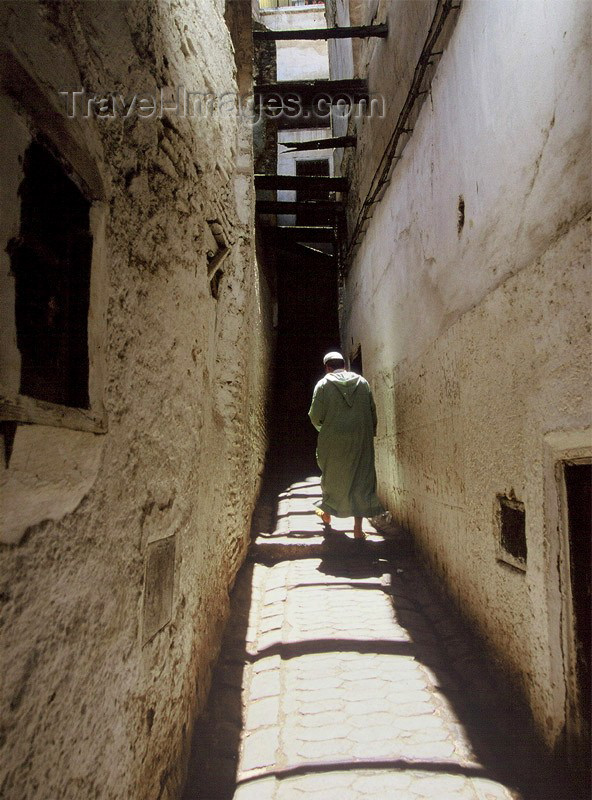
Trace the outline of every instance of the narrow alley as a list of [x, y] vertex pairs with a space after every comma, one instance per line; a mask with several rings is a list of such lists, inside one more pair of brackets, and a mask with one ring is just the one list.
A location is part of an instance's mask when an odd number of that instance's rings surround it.
[[590, 800], [592, 773], [592, 280], [591, 235], [592, 3], [582, 0], [0, 0], [0, 799], [13, 800]]
[[386, 515], [364, 522], [365, 541], [353, 540], [351, 520], [334, 518], [328, 527], [316, 516], [314, 503], [323, 495], [314, 455], [316, 434], [307, 416], [312, 388], [320, 374], [321, 355], [339, 340], [338, 318], [327, 311], [337, 305], [333, 280], [314, 260], [291, 264], [287, 257], [277, 295], [278, 323], [275, 389], [269, 415], [271, 442], [260, 497], [253, 516], [249, 552], [232, 591], [229, 616], [206, 707], [195, 727], [183, 800], [362, 800], [588, 800], [586, 789], [544, 751], [525, 703], [482, 640], [476, 637], [416, 554], [412, 537]]
[[254, 537], [246, 565], [241, 569], [233, 593], [230, 616], [207, 708], [196, 728], [184, 800], [296, 800], [301, 797], [334, 800], [370, 798], [405, 800], [572, 800], [586, 796], [546, 759], [528, 721], [526, 708], [419, 563], [408, 536], [390, 524], [378, 532], [368, 524], [366, 541], [354, 542], [345, 520], [324, 531], [310, 504], [321, 495], [318, 479], [302, 475], [302, 479], [285, 486], [274, 505], [261, 505], [255, 517]]

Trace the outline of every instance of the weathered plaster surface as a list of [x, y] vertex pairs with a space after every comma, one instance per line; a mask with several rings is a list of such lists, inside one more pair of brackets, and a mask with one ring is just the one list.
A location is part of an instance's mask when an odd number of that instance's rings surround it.
[[25, 531], [30, 527], [46, 520], [58, 520], [75, 509], [92, 487], [97, 476], [104, 437], [73, 430], [67, 430], [39, 425], [22, 425], [16, 429], [9, 469], [5, 470], [2, 486], [3, 506], [3, 541], [9, 543], [18, 542]]
[[[105, 323], [103, 371], [92, 372], [107, 411], [108, 429], [106, 435], [38, 426], [18, 426], [4, 482], [3, 511], [19, 544], [3, 545], [1, 555], [2, 720], [0, 794], [12, 800], [176, 798], [195, 712], [203, 702], [228, 605], [227, 592], [243, 556], [265, 448], [265, 395], [269, 348], [269, 293], [254, 256], [253, 198], [248, 141], [233, 114], [183, 118], [172, 113], [155, 120], [66, 120], [73, 139], [102, 176], [105, 188], [104, 285], [94, 287], [104, 302]], [[235, 62], [222, 2], [147, 2], [1, 3], [2, 48], [13, 50], [59, 115], [64, 113], [58, 90], [81, 88], [130, 92], [182, 84], [189, 90], [235, 91]], [[230, 248], [216, 301], [208, 285], [204, 233], [208, 218], [220, 220]], [[145, 604], [145, 584], [152, 594]]]
[[[574, 432], [584, 445], [590, 422], [590, 366], [589, 144], [590, 81], [588, 66], [589, 5], [582, 2], [541, 2], [465, 2], [413, 132], [356, 254], [343, 293], [342, 337], [348, 354], [361, 343], [365, 373], [376, 391], [380, 420], [377, 456], [381, 492], [397, 520], [409, 527], [463, 609], [475, 621], [525, 689], [538, 722], [550, 745], [558, 740], [565, 722], [565, 675], [558, 630], [557, 530], [550, 524], [545, 502], [545, 437], [552, 431]], [[513, 492], [525, 503], [528, 552], [525, 574], [496, 562], [495, 494]], [[370, 172], [372, 165], [359, 154], [356, 170]], [[399, 57], [412, 63], [418, 54], [411, 50]], [[379, 57], [372, 67], [376, 75], [385, 67]], [[460, 224], [459, 199], [464, 199], [464, 224]], [[418, 3], [404, 7], [415, 18]], [[361, 173], [354, 179], [361, 186], [366, 179]]]

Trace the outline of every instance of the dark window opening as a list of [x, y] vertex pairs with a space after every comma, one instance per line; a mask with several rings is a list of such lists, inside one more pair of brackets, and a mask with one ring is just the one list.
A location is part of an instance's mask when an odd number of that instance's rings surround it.
[[573, 622], [576, 646], [576, 667], [581, 719], [586, 727], [586, 746], [590, 744], [592, 711], [591, 702], [591, 652], [592, 646], [590, 609], [591, 605], [591, 593], [592, 485], [592, 464], [565, 464], [564, 469], [567, 503], [572, 604], [574, 615]]
[[18, 348], [21, 355], [20, 393], [41, 400], [72, 407], [89, 408], [88, 380], [89, 370], [88, 347], [88, 322], [92, 244], [89, 226], [90, 203], [67, 175], [62, 165], [42, 142], [34, 141], [27, 149], [24, 160], [24, 177], [19, 190], [21, 201], [20, 237], [10, 243], [11, 268], [15, 278], [15, 310]]
[[522, 563], [526, 563], [527, 551], [524, 504], [514, 499], [504, 496], [498, 496], [499, 508], [500, 542], [504, 551]]
[[[325, 212], [312, 209], [298, 211], [296, 218], [296, 224], [304, 226], [326, 226], [331, 225], [335, 222], [330, 212]], [[316, 159], [312, 160], [296, 160], [296, 175], [313, 176], [329, 176], [329, 159]], [[332, 196], [331, 191], [316, 189], [308, 189], [297, 191], [297, 201], [331, 200]]]

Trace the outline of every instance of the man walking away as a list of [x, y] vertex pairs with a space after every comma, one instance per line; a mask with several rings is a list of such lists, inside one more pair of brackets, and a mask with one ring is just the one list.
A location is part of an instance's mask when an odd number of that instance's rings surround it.
[[333, 351], [324, 356], [326, 375], [316, 384], [309, 413], [310, 420], [319, 433], [317, 447], [317, 461], [322, 473], [321, 481], [322, 499], [315, 504], [321, 509], [317, 512], [325, 524], [330, 524], [332, 515], [342, 518], [354, 516], [354, 538], [363, 540], [362, 519], [378, 515], [384, 511], [376, 495], [376, 476], [374, 462], [374, 438], [377, 422], [376, 409], [369, 385], [362, 376], [345, 370], [345, 362], [341, 353]]

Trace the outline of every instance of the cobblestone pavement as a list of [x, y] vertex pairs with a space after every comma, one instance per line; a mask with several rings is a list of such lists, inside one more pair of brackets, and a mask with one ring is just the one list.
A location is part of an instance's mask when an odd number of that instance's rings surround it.
[[297, 800], [301, 798], [348, 800], [371, 798], [454, 800], [572, 800], [575, 796], [539, 751], [523, 707], [509, 692], [480, 647], [423, 572], [405, 536], [389, 529], [380, 536], [366, 523], [367, 541], [355, 542], [346, 521], [337, 520], [334, 529], [326, 532], [311, 508], [320, 491], [317, 480], [296, 483], [278, 496], [277, 515], [267, 520], [274, 508], [262, 507], [250, 558], [239, 574], [232, 598], [232, 610], [206, 711], [197, 726], [185, 800]]

